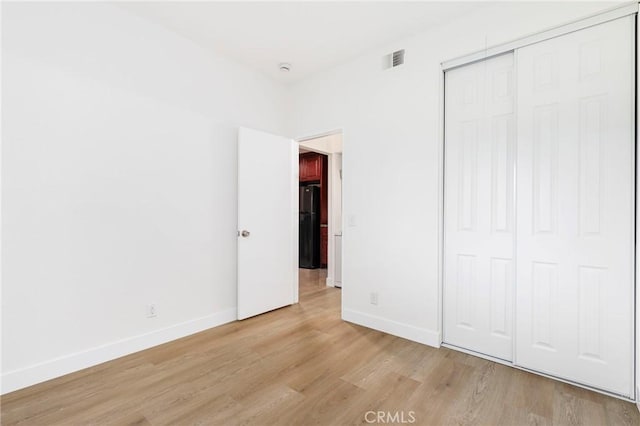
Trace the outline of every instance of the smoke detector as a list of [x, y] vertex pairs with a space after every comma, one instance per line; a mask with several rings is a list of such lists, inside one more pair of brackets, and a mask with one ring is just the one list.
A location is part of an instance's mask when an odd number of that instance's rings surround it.
[[280, 63], [279, 66], [280, 71], [283, 72], [289, 72], [291, 69], [291, 64], [287, 63]]

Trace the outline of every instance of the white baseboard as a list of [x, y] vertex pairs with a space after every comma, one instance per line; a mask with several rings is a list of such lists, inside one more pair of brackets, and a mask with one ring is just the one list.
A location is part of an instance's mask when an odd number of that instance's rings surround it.
[[342, 314], [342, 319], [346, 321], [384, 332], [390, 334], [420, 343], [439, 348], [441, 343], [441, 337], [439, 332], [418, 327], [398, 322], [377, 316], [347, 309], [343, 309]]
[[332, 278], [328, 277], [326, 277], [326, 286], [333, 287], [334, 287], [333, 280]]
[[146, 349], [230, 322], [235, 321], [237, 317], [236, 309], [232, 308], [220, 312], [180, 323], [144, 334], [120, 340], [96, 347], [50, 360], [20, 369], [7, 372], [2, 374], [2, 394], [14, 391], [108, 361]]

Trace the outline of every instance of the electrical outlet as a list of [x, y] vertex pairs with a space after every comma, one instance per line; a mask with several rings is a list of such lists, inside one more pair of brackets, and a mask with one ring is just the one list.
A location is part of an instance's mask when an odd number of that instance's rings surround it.
[[378, 305], [378, 293], [376, 292], [371, 292], [370, 295], [370, 303], [373, 305]]
[[157, 308], [155, 303], [150, 303], [152, 304], [147, 305], [147, 317], [149, 318], [156, 317], [157, 315]]

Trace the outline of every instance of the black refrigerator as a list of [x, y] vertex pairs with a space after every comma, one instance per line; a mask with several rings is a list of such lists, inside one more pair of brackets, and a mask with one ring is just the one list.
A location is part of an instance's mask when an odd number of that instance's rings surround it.
[[299, 267], [309, 269], [319, 268], [320, 264], [320, 188], [317, 186], [309, 185], [300, 187], [299, 204]]

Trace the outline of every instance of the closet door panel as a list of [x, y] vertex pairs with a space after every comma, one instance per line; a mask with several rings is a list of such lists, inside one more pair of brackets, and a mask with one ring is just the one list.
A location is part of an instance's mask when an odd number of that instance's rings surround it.
[[632, 396], [633, 355], [634, 157], [633, 21], [630, 16], [522, 48], [517, 51], [518, 99], [517, 159], [516, 328], [516, 348], [515, 361], [517, 365], [627, 396]]
[[446, 72], [445, 185], [444, 338], [446, 343], [507, 360], [512, 359], [512, 310], [514, 265], [513, 260], [513, 183], [515, 123], [514, 118], [514, 95], [513, 54], [510, 53]]

